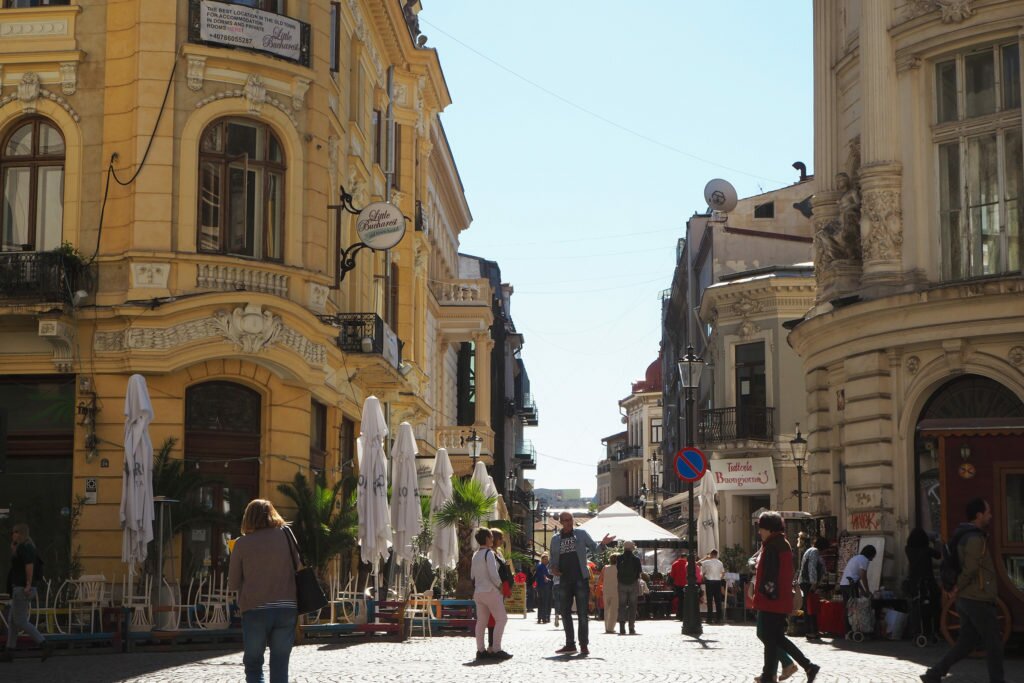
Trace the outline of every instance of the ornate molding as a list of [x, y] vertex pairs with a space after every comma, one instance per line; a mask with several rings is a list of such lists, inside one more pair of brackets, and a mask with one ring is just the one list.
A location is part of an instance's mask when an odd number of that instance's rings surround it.
[[293, 81], [292, 90], [292, 109], [298, 110], [302, 108], [305, 96], [309, 89], [311, 84], [311, 80], [303, 77], [295, 77]]
[[959, 23], [973, 16], [975, 11], [972, 5], [972, 0], [909, 0], [906, 7], [907, 20], [936, 11], [941, 11], [941, 22], [946, 23]]
[[290, 349], [301, 357], [312, 367], [325, 367], [327, 360], [327, 354], [326, 349], [323, 345], [313, 342], [294, 330], [285, 326], [282, 330], [279, 340], [280, 344]]
[[1011, 364], [1019, 368], [1024, 365], [1024, 347], [1018, 346], [1013, 346], [1008, 353], [1008, 359]]
[[920, 367], [920, 358], [915, 355], [909, 357], [906, 361], [906, 368], [909, 374], [914, 375], [919, 371]]
[[168, 280], [170, 269], [170, 263], [131, 263], [132, 288], [158, 288], [163, 289], [167, 287]]
[[748, 293], [742, 293], [733, 305], [733, 310], [735, 314], [742, 317], [746, 317], [756, 313], [760, 313], [764, 307], [762, 302], [754, 298]]
[[197, 267], [197, 287], [225, 291], [254, 291], [284, 297], [288, 296], [290, 275], [264, 270], [234, 266], [200, 263]]
[[355, 32], [357, 36], [363, 43], [377, 74], [378, 84], [383, 84], [385, 81], [385, 71], [382, 59], [375, 46], [366, 21], [359, 6], [358, 0], [348, 0], [347, 4], [352, 14], [355, 25]]
[[408, 90], [407, 86], [401, 83], [396, 83], [394, 86], [394, 103], [403, 106], [408, 106]]
[[313, 311], [319, 313], [326, 313], [326, 307], [329, 291], [327, 287], [311, 282], [307, 284], [308, 292], [308, 307]]
[[195, 91], [201, 90], [204, 82], [207, 57], [202, 55], [188, 55], [187, 60], [187, 85], [190, 90]]
[[863, 245], [865, 261], [879, 260], [892, 261], [900, 259], [903, 239], [901, 192], [896, 188], [865, 189], [864, 198], [864, 215], [869, 227]]
[[24, 112], [27, 114], [36, 112], [38, 99], [47, 99], [53, 101], [67, 112], [76, 123], [80, 121], [80, 116], [62, 96], [42, 88], [40, 84], [39, 76], [33, 72], [27, 72], [23, 76], [21, 81], [14, 92], [0, 99], [0, 107], [15, 101], [20, 101]]
[[220, 310], [213, 313], [213, 325], [222, 336], [241, 350], [248, 353], [256, 353], [273, 344], [282, 333], [283, 323], [280, 317], [275, 315], [268, 310], [264, 311], [260, 305], [249, 303], [243, 308], [238, 306], [230, 313]]
[[0, 24], [0, 38], [36, 38], [46, 36], [55, 36], [68, 35], [70, 25], [66, 19], [44, 21], [35, 20], [25, 21], [6, 21]]
[[69, 96], [75, 94], [77, 87], [77, 62], [72, 61], [70, 62], [61, 62], [59, 65], [62, 93]]
[[744, 320], [740, 325], [738, 329], [738, 333], [741, 339], [746, 340], [757, 334], [761, 329], [758, 325], [748, 320]]
[[263, 104], [268, 103], [283, 112], [297, 129], [299, 124], [289, 103], [283, 101], [268, 93], [260, 77], [251, 73], [243, 88], [225, 90], [200, 100], [194, 106], [198, 109], [217, 101], [230, 98], [245, 98], [248, 103], [249, 112], [255, 115], [260, 115]]
[[247, 79], [243, 90], [244, 96], [247, 101], [249, 114], [259, 115], [263, 105], [267, 100], [267, 90], [261, 77], [256, 74], [250, 74]]
[[53, 348], [53, 362], [57, 371], [65, 373], [72, 372], [73, 360], [72, 352], [74, 347], [75, 333], [74, 327], [60, 320], [50, 319], [40, 319], [38, 326], [38, 336], [45, 339]]

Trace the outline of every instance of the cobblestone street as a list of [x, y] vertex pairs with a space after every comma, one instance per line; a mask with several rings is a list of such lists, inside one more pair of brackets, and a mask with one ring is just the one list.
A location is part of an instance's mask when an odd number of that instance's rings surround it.
[[[458, 681], [555, 681], [559, 683], [606, 681], [749, 683], [760, 670], [761, 649], [751, 625], [708, 626], [700, 643], [680, 635], [678, 621], [645, 621], [638, 624], [639, 636], [604, 635], [601, 622], [591, 621], [591, 654], [588, 658], [558, 656], [553, 653], [563, 642], [561, 629], [536, 624], [531, 618], [511, 617], [504, 645], [515, 656], [505, 663], [481, 665], [473, 663], [474, 647], [471, 639], [464, 637], [417, 638], [404, 642], [348, 640], [298, 646], [292, 651], [291, 680], [306, 683], [337, 681], [453, 682]], [[41, 665], [38, 659], [26, 658], [0, 666], [0, 680], [5, 683], [110, 682], [236, 682], [244, 680], [240, 651], [149, 653], [110, 655], [57, 655]], [[943, 649], [937, 646], [920, 650], [905, 642], [869, 642], [857, 646], [845, 641], [807, 646], [802, 639], [797, 643], [823, 670], [816, 681], [830, 683], [916, 683], [924, 665], [940, 658]], [[983, 660], [972, 660], [957, 667], [947, 683], [986, 683]], [[1006, 681], [1024, 682], [1024, 660], [1018, 658], [1007, 661]], [[799, 683], [805, 680], [802, 671], [788, 680]]]

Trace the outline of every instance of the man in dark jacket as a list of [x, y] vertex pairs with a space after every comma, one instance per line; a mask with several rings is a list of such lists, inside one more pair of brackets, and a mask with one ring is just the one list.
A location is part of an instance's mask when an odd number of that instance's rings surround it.
[[11, 662], [17, 643], [19, 630], [24, 631], [40, 647], [41, 659], [45, 660], [51, 654], [53, 647], [52, 643], [44, 638], [29, 620], [30, 602], [36, 594], [35, 584], [39, 578], [35, 570], [38, 565], [36, 548], [29, 534], [28, 524], [20, 523], [13, 527], [11, 541], [11, 566], [8, 578], [8, 589], [11, 595], [11, 601], [7, 621], [9, 626], [7, 636], [6, 647], [0, 655], [0, 662]]
[[639, 582], [641, 571], [641, 563], [634, 551], [635, 545], [632, 541], [625, 541], [622, 555], [618, 558], [617, 564], [619, 635], [625, 635], [627, 622], [629, 627], [629, 634], [636, 635], [635, 624], [639, 591]]
[[928, 669], [920, 678], [925, 683], [938, 683], [949, 671], [954, 664], [966, 657], [979, 646], [985, 649], [990, 683], [1005, 683], [1003, 668], [1003, 643], [997, 617], [997, 587], [994, 563], [988, 551], [986, 530], [992, 519], [992, 508], [984, 498], [976, 498], [968, 502], [966, 509], [967, 521], [958, 527], [948, 545], [952, 551], [958, 553], [961, 571], [952, 593], [960, 619], [960, 632], [957, 642], [934, 668]]

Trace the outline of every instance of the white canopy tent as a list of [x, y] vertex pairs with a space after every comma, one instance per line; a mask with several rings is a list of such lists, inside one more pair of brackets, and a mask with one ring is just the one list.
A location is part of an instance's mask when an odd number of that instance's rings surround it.
[[607, 534], [615, 536], [617, 540], [647, 541], [652, 540], [679, 540], [677, 535], [640, 516], [636, 511], [617, 501], [598, 513], [595, 517], [578, 527], [588, 532], [593, 539], [599, 540]]

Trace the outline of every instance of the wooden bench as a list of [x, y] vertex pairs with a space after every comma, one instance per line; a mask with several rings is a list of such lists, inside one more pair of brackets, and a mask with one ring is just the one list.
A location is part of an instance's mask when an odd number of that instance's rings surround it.
[[186, 645], [187, 650], [223, 649], [225, 645], [242, 643], [242, 628], [228, 628], [219, 630], [209, 629], [155, 630], [143, 632], [129, 632], [126, 637], [127, 651], [172, 651]]

